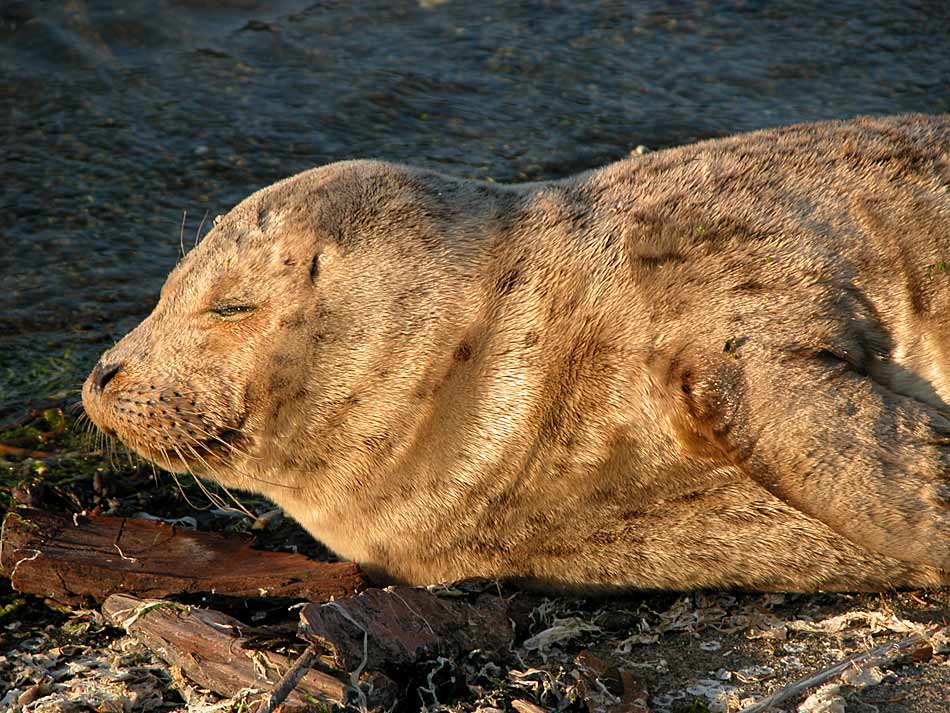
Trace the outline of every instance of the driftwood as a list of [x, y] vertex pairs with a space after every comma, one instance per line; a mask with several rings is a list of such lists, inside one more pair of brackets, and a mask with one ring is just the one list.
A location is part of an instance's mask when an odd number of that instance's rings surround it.
[[321, 601], [353, 594], [364, 587], [364, 578], [355, 564], [318, 562], [297, 554], [252, 550], [250, 537], [194, 532], [151, 520], [102, 516], [69, 516], [29, 509], [17, 509], [7, 514], [0, 535], [0, 573], [9, 578], [15, 589], [75, 607], [101, 603], [110, 594], [122, 592], [150, 598], [160, 598], [170, 594], [210, 592], [222, 596], [264, 596], [289, 597]]
[[269, 695], [264, 698], [261, 705], [256, 713], [273, 713], [290, 695], [298, 686], [317, 659], [317, 654], [314, 646], [310, 645], [305, 650], [294, 662], [274, 686]]
[[395, 587], [387, 589], [368, 589], [357, 595], [322, 604], [311, 603], [301, 611], [301, 636], [329, 653], [336, 667], [345, 671], [380, 670], [411, 665], [423, 659], [439, 655], [451, 658], [475, 649], [506, 652], [512, 645], [514, 634], [507, 600], [487, 594], [478, 595], [472, 603], [461, 597], [440, 596], [424, 589]]
[[[230, 697], [243, 693], [253, 695], [260, 703], [292, 667], [293, 661], [277, 653], [244, 649], [241, 633], [248, 628], [239, 621], [222, 613], [159, 600], [143, 600], [120, 594], [109, 596], [103, 606], [103, 613], [114, 624], [121, 627], [169, 664], [180, 668], [190, 679], [222, 696]], [[346, 703], [349, 687], [346, 682], [317, 670], [306, 670], [297, 678], [293, 690], [283, 691], [282, 711], [312, 710], [313, 701], [341, 705]], [[383, 678], [375, 677], [373, 681], [371, 707], [391, 705], [394, 699], [394, 685], [382, 685]]]
[[885, 665], [891, 665], [906, 656], [914, 656], [921, 647], [929, 647], [929, 643], [937, 634], [950, 635], [950, 627], [944, 628], [934, 625], [913, 633], [901, 639], [887, 643], [866, 651], [856, 653], [834, 664], [795, 681], [749, 707], [743, 709], [743, 713], [762, 713], [773, 709], [789, 700], [800, 696], [811, 688], [819, 686], [829, 682], [848, 671], [864, 669]]

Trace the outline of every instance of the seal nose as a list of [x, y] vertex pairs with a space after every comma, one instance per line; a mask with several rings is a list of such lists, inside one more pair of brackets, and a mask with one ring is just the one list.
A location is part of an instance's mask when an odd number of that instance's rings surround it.
[[104, 364], [100, 361], [93, 370], [92, 379], [95, 388], [100, 391], [104, 390], [108, 383], [122, 370], [123, 363]]

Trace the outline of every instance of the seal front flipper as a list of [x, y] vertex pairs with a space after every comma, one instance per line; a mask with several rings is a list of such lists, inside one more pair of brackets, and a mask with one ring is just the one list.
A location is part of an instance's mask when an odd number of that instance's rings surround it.
[[728, 437], [739, 444], [745, 471], [770, 492], [804, 513], [819, 520], [861, 547], [905, 561], [950, 569], [950, 417], [940, 409], [892, 391], [826, 350], [803, 351], [787, 350], [750, 350], [743, 360], [764, 362], [744, 371], [756, 378], [743, 380], [743, 409]]

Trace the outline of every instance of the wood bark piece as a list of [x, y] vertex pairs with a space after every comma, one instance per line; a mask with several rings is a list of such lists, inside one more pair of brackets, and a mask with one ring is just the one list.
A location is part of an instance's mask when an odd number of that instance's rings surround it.
[[364, 587], [364, 577], [355, 564], [318, 562], [297, 554], [252, 550], [250, 537], [196, 532], [149, 520], [106, 516], [70, 516], [29, 509], [17, 509], [7, 514], [0, 535], [0, 573], [9, 578], [16, 590], [52, 599], [72, 607], [101, 603], [110, 594], [123, 592], [142, 597], [160, 598], [170, 594], [205, 593], [234, 596], [280, 596], [322, 601], [353, 594]]
[[[107, 598], [102, 608], [105, 616], [114, 624], [121, 627], [170, 665], [179, 667], [191, 679], [200, 685], [225, 697], [231, 697], [248, 690], [259, 692], [258, 701], [262, 700], [294, 663], [290, 658], [272, 652], [247, 650], [242, 646], [241, 632], [247, 628], [239, 621], [220, 612], [181, 605], [164, 600], [144, 600], [117, 593]], [[341, 705], [346, 702], [348, 685], [335, 677], [311, 669], [302, 675], [282, 703], [283, 711], [312, 710], [313, 699], [323, 703]]]
[[301, 612], [301, 636], [329, 652], [336, 666], [345, 671], [380, 670], [411, 665], [421, 660], [438, 655], [452, 657], [476, 649], [488, 651], [508, 651], [514, 638], [506, 600], [487, 594], [479, 595], [472, 604], [464, 598], [438, 596], [424, 589], [394, 587], [386, 589], [368, 589], [357, 595], [322, 604], [310, 603]]

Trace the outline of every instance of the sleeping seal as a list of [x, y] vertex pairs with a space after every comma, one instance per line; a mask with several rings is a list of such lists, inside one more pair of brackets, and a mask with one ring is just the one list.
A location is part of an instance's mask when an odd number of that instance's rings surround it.
[[917, 115], [801, 125], [699, 143], [628, 160], [560, 181], [502, 187], [376, 161], [351, 161], [315, 168], [256, 192], [228, 213], [169, 275], [153, 314], [104, 355], [83, 387], [84, 408], [99, 427], [163, 468], [196, 474], [269, 497], [336, 553], [393, 582], [428, 583], [481, 575], [560, 591], [607, 592], [631, 588], [735, 587], [766, 590], [864, 590], [944, 585], [950, 578], [950, 118]]

